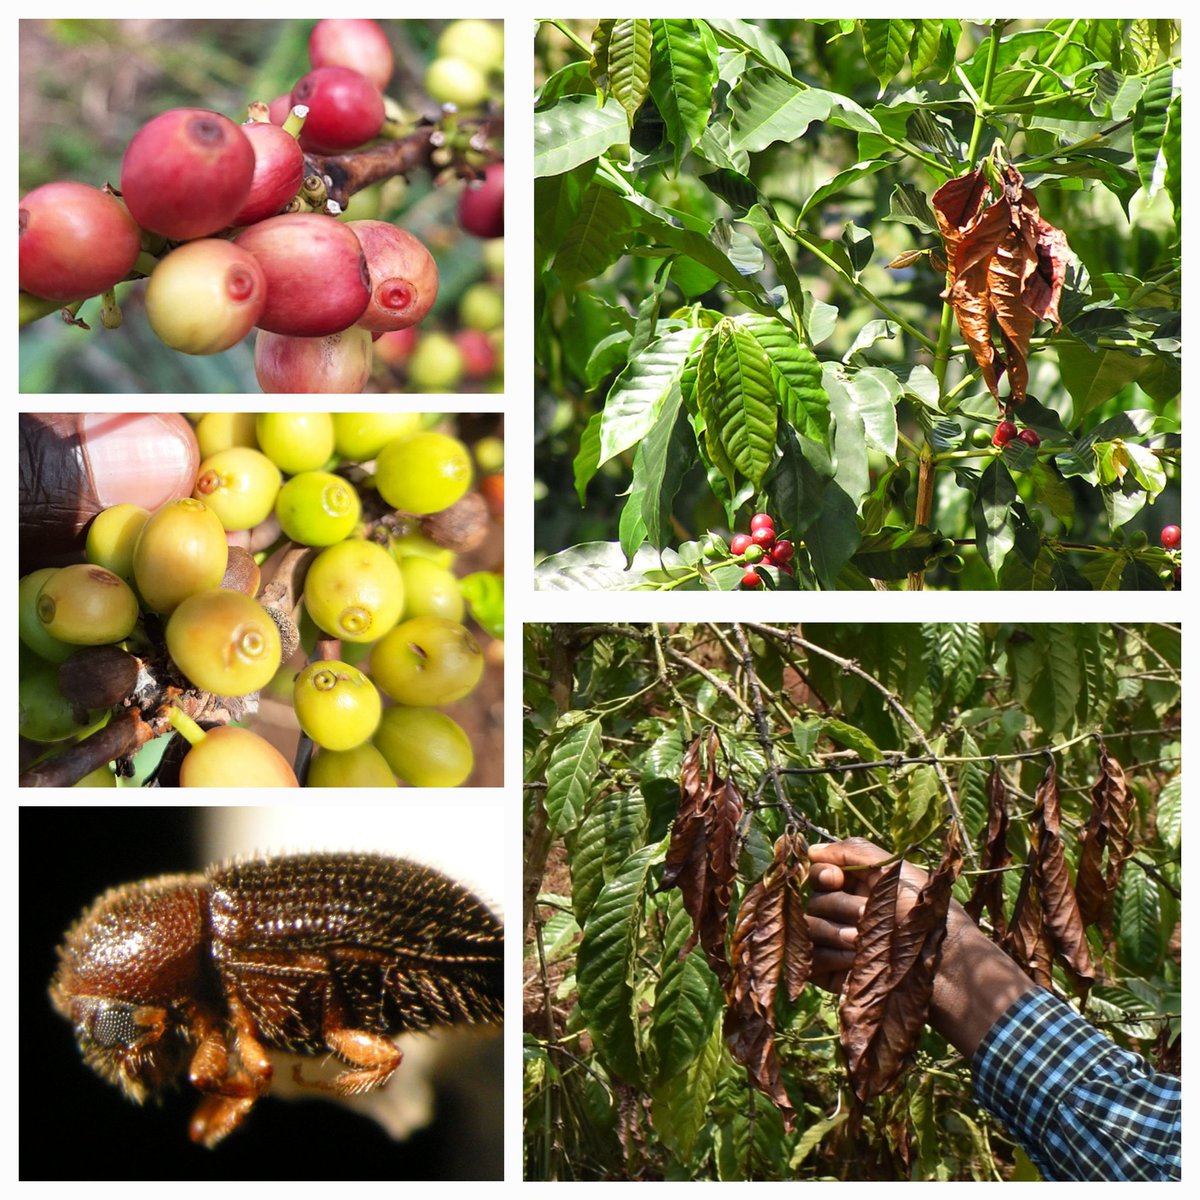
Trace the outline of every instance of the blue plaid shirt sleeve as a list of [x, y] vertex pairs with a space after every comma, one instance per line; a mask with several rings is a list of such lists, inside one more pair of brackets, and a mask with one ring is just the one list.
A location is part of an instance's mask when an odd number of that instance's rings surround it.
[[1181, 1083], [1177, 1078], [1155, 1072], [1145, 1059], [1112, 1043], [1058, 997], [1040, 988], [1019, 998], [985, 1035], [972, 1060], [976, 1100], [1004, 1123], [1048, 1181], [1180, 1180], [1181, 1166]]

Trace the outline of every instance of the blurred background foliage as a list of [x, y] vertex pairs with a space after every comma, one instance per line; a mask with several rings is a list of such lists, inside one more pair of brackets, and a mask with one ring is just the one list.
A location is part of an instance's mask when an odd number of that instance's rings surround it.
[[[311, 68], [306, 45], [315, 20], [56, 19], [20, 21], [19, 183], [21, 195], [54, 179], [119, 185], [121, 158], [130, 139], [152, 116], [174, 107], [204, 107], [244, 122], [248, 103], [285, 94]], [[72, 327], [50, 316], [22, 330], [20, 336], [20, 392], [258, 393], [251, 338], [219, 356], [186, 356], [168, 349], [150, 331], [142, 309], [143, 284], [130, 282], [117, 288], [125, 323], [115, 334], [100, 327], [97, 301], [89, 301], [81, 314], [92, 329]], [[503, 286], [503, 238], [488, 243], [459, 230], [455, 212], [462, 185], [453, 180], [439, 188], [427, 171], [415, 171], [408, 180], [394, 179], [355, 195], [347, 218], [391, 220], [420, 238], [432, 251], [439, 269], [439, 295], [420, 332], [454, 334], [463, 324], [459, 305], [472, 285]], [[424, 76], [448, 20], [382, 21], [395, 55], [395, 72], [386, 92], [410, 118], [438, 118], [441, 106], [425, 91]], [[500, 382], [465, 383], [457, 387], [407, 387], [404, 378], [410, 346], [388, 368], [376, 354], [376, 376], [367, 391], [501, 390]], [[493, 82], [493, 104], [502, 106], [502, 85]]]

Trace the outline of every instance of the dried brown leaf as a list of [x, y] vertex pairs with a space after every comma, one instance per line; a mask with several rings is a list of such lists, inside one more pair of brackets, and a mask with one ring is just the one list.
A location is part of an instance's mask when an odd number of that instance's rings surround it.
[[902, 920], [897, 921], [896, 902], [901, 882], [902, 862], [886, 869], [870, 892], [859, 928], [854, 962], [846, 981], [840, 1015], [841, 1042], [847, 1054], [850, 1081], [858, 1098], [864, 1102], [895, 1084], [918, 1043], [928, 1015], [953, 884], [963, 864], [957, 826], [951, 827], [942, 861]]
[[731, 947], [732, 975], [727, 991], [728, 1006], [722, 1030], [732, 1057], [747, 1068], [753, 1085], [766, 1094], [780, 1110], [789, 1131], [795, 1114], [780, 1080], [778, 1058], [774, 1049], [775, 999], [780, 983], [784, 981], [789, 999], [796, 1000], [811, 970], [812, 951], [801, 893], [808, 871], [807, 849], [801, 836], [786, 834], [776, 841], [774, 861], [763, 876], [747, 890], [738, 911]]
[[743, 811], [742, 797], [731, 781], [721, 778], [716, 771], [717, 735], [713, 729], [706, 736], [698, 737], [686, 753], [681, 770], [681, 798], [666, 857], [661, 890], [678, 885], [683, 895], [684, 907], [693, 920], [693, 932], [681, 954], [686, 955], [699, 941], [710, 965], [724, 985], [730, 977], [725, 951], [725, 939], [737, 853], [737, 827]]
[[964, 908], [977, 923], [985, 909], [990, 914], [993, 941], [1002, 942], [1007, 930], [1004, 906], [1004, 873], [1011, 863], [1012, 858], [1007, 846], [1008, 816], [1005, 784], [998, 765], [994, 765], [987, 782], [986, 789], [988, 797], [988, 823], [985, 848], [981, 869], [972, 894]]
[[1129, 823], [1134, 797], [1127, 785], [1122, 767], [1102, 743], [1100, 748], [1099, 765], [1100, 774], [1091, 792], [1092, 806], [1088, 821], [1080, 836], [1080, 856], [1075, 888], [1083, 925], [1097, 924], [1108, 947], [1113, 945], [1113, 915], [1115, 894], [1125, 861], [1132, 849], [1129, 833]]
[[[1058, 306], [1070, 252], [1064, 233], [1041, 218], [1034, 192], [1025, 188], [1022, 174], [1010, 165], [1003, 168], [1003, 191], [1000, 197], [980, 211], [987, 185], [982, 171], [977, 170], [947, 182], [933, 194], [932, 205], [945, 243], [948, 261], [947, 284], [942, 296], [951, 304], [961, 330], [989, 389], [997, 399], [1000, 374], [1008, 372], [1011, 399], [1018, 403], [1025, 398], [1028, 378], [1028, 348], [1036, 320], [1045, 319], [1060, 325]], [[1004, 353], [998, 354], [991, 338], [993, 321], [998, 329]]]
[[1037, 790], [1030, 836], [1035, 850], [1035, 882], [1040, 895], [1044, 923], [1047, 937], [1080, 992], [1085, 994], [1094, 978], [1094, 968], [1078, 905], [1066, 863], [1061, 835], [1061, 814], [1056, 767], [1052, 759]]

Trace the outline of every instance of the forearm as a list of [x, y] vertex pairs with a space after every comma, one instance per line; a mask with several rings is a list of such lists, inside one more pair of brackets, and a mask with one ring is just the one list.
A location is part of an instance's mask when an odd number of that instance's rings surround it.
[[1018, 965], [988, 939], [957, 905], [951, 912], [932, 999], [930, 1023], [969, 1060], [990, 1028], [1017, 998], [1036, 987]]

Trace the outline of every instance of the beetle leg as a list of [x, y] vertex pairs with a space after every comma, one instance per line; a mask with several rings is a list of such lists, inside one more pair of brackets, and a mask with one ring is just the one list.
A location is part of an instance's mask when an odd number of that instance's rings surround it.
[[193, 1115], [189, 1129], [191, 1140], [211, 1148], [240, 1125], [259, 1097], [268, 1090], [272, 1073], [271, 1065], [252, 1018], [232, 993], [228, 999], [234, 1031], [233, 1037], [239, 1065], [231, 1071], [229, 1064], [229, 1047], [224, 1029], [217, 1023], [202, 1022], [200, 1042], [193, 1056], [189, 1071], [190, 1082], [199, 1090], [206, 1093]]
[[328, 1047], [357, 1069], [342, 1072], [327, 1085], [339, 1095], [351, 1095], [370, 1091], [385, 1084], [401, 1063], [403, 1056], [401, 1051], [389, 1037], [367, 1031], [344, 1028], [332, 1029], [326, 1028], [323, 1033]]
[[189, 1127], [189, 1134], [192, 1141], [211, 1148], [239, 1126], [256, 1101], [254, 1097], [237, 1098], [218, 1095], [207, 1095], [201, 1101], [192, 1117]]

